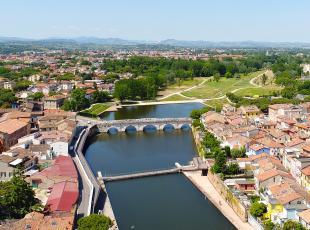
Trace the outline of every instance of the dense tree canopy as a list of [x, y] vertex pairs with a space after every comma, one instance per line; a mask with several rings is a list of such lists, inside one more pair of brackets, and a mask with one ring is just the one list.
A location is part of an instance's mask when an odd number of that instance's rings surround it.
[[107, 217], [103, 215], [97, 214], [91, 214], [91, 215], [79, 219], [77, 223], [78, 223], [78, 230], [107, 230], [111, 227], [112, 223], [112, 221]]
[[267, 208], [265, 204], [259, 202], [255, 202], [251, 205], [250, 210], [251, 215], [253, 215], [255, 217], [262, 217], [264, 213], [268, 212], [267, 211]]
[[21, 175], [16, 174], [10, 181], [4, 182], [0, 182], [0, 215], [1, 219], [14, 218], [21, 218], [29, 212], [32, 211], [32, 207], [38, 203], [38, 201], [35, 197], [34, 191], [32, 189], [29, 184], [25, 181]]
[[158, 88], [156, 85], [155, 80], [152, 78], [139, 78], [137, 79], [126, 79], [117, 81], [115, 85], [115, 89], [114, 96], [120, 100], [121, 101], [128, 99], [129, 100], [144, 100], [149, 99], [147, 100], [153, 99], [156, 97]]
[[16, 102], [17, 101], [17, 97], [16, 99], [14, 92], [13, 94], [13, 91], [5, 89], [0, 89], [0, 107], [5, 108], [10, 108], [12, 103]]

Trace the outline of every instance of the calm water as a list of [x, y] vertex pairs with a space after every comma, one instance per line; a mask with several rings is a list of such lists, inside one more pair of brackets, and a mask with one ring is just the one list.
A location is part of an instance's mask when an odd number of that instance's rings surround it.
[[107, 183], [107, 187], [109, 195], [120, 230], [134, 229], [139, 230], [205, 230], [203, 229], [218, 230], [235, 229], [233, 225], [228, 221], [208, 199], [205, 199], [201, 192], [196, 189], [187, 178], [181, 174], [175, 174], [171, 175], [161, 176], [131, 180]]
[[150, 133], [138, 132], [128, 134], [121, 132], [117, 134], [111, 135], [103, 133], [94, 137], [90, 142], [89, 147], [86, 149], [85, 156], [95, 174], [97, 174], [97, 171], [101, 171], [103, 175], [112, 175], [124, 173], [129, 173], [141, 171], [149, 171], [153, 169], [157, 169], [170, 168], [175, 166], [175, 162], [182, 164], [187, 164], [197, 154], [195, 145], [191, 131], [175, 130], [171, 132], [158, 131]]
[[[120, 230], [193, 230], [212, 229], [219, 230], [234, 229], [233, 225], [218, 211], [216, 207], [199, 192], [183, 174], [175, 174], [162, 176], [142, 178], [131, 180], [106, 183], [107, 188]], [[191, 131], [175, 130], [171, 132], [158, 131], [150, 133], [138, 132], [133, 133], [103, 134], [98, 135], [92, 138], [86, 147], [85, 156], [93, 171], [97, 176], [97, 171], [101, 171], [103, 175], [112, 175], [157, 169], [170, 168], [175, 166], [175, 162], [185, 164], [197, 155], [196, 148]], [[203, 107], [198, 102], [189, 104], [178, 104], [126, 107], [116, 112], [105, 114], [105, 119], [129, 119], [149, 117], [163, 118], [168, 117], [188, 117], [192, 110]]]
[[124, 107], [115, 112], [111, 112], [105, 113], [101, 116], [103, 119], [114, 120], [127, 119], [150, 118], [170, 118], [189, 117], [192, 110], [197, 109], [204, 107], [204, 105], [200, 103], [183, 103], [179, 104], [168, 104], [158, 105], [136, 106]]

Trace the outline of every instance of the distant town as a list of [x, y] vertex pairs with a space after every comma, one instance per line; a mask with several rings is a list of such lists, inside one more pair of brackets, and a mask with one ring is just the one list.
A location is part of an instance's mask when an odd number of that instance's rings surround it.
[[[175, 164], [169, 169], [143, 174], [135, 173], [136, 177], [181, 173], [193, 183], [205, 197], [212, 202], [233, 227], [240, 229], [310, 229], [310, 55], [308, 49], [264, 48], [247, 49], [225, 48], [213, 48], [205, 49], [177, 47], [172, 49], [136, 48], [77, 50], [58, 49], [13, 51], [11, 46], [0, 57], [0, 229], [94, 229], [92, 223], [100, 223], [103, 229], [117, 229], [125, 223], [117, 218], [120, 212], [113, 212], [114, 203], [109, 194], [109, 180], [125, 179], [121, 177], [108, 177], [94, 170], [85, 154], [90, 137], [101, 133], [128, 132], [132, 129], [136, 132], [147, 131], [147, 127], [151, 126], [161, 133], [169, 126], [176, 130], [189, 128], [195, 142], [193, 150], [197, 154], [187, 165]], [[147, 106], [191, 105], [195, 103], [200, 107], [177, 117], [171, 117], [172, 107], [166, 107], [167, 113], [158, 118], [154, 107], [148, 111]], [[115, 113], [127, 108], [127, 114], [117, 117]], [[114, 118], [108, 117], [107, 113], [114, 113]], [[98, 199], [104, 193], [105, 200]], [[129, 110], [140, 107], [141, 111]], [[130, 151], [122, 146], [121, 151]], [[134, 224], [129, 229], [135, 229]]]

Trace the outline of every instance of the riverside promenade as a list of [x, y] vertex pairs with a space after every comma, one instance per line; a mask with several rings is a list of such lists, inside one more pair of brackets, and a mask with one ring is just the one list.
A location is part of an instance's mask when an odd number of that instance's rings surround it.
[[217, 191], [206, 176], [202, 176], [200, 171], [188, 171], [182, 173], [203, 193], [221, 212], [237, 229], [242, 230], [254, 230], [254, 228], [247, 222], [243, 222], [234, 211], [227, 203], [225, 200]]

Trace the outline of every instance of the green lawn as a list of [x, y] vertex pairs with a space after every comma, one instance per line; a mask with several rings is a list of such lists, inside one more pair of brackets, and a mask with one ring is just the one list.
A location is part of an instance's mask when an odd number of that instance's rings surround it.
[[160, 100], [161, 101], [178, 101], [189, 100], [191, 99], [186, 98], [176, 94], [177, 95], [173, 95], [167, 98]]
[[189, 97], [193, 97], [201, 99], [210, 98], [215, 98], [223, 96], [227, 93], [240, 88], [254, 87], [250, 84], [250, 80], [255, 77], [264, 72], [265, 71], [258, 71], [245, 76], [241, 76], [239, 79], [235, 78], [221, 78], [218, 82], [211, 80], [206, 82], [202, 85], [192, 90], [185, 92], [181, 93], [184, 95]]
[[183, 89], [189, 88], [195, 86], [199, 84], [204, 80], [207, 78], [199, 77], [201, 78], [188, 79], [182, 80], [178, 80], [173, 84], [168, 86], [167, 88], [168, 90], [172, 88]]
[[281, 87], [277, 86], [273, 85], [275, 86], [268, 86], [256, 88], [248, 88], [242, 89], [236, 92], [235, 94], [239, 96], [247, 96], [251, 97], [256, 96], [273, 95], [271, 94], [276, 91], [280, 91], [281, 89]]
[[220, 109], [222, 108], [224, 104], [228, 104], [229, 103], [226, 98], [224, 99], [214, 100], [206, 101], [205, 104], [213, 108]]
[[96, 104], [92, 105], [89, 109], [84, 110], [80, 112], [80, 115], [85, 116], [92, 116], [90, 117], [99, 116], [101, 114], [111, 106], [111, 104], [109, 103], [99, 103], [101, 104]]

